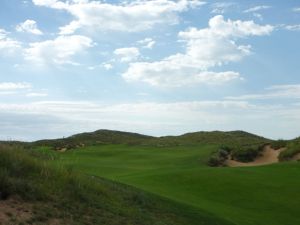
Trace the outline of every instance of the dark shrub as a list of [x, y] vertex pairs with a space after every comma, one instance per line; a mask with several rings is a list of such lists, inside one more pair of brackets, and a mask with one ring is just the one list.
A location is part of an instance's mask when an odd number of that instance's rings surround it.
[[244, 162], [250, 162], [255, 160], [255, 159], [259, 154], [260, 153], [259, 148], [249, 147], [240, 147], [236, 149], [232, 152], [232, 158], [237, 161]]
[[271, 147], [276, 150], [277, 150], [281, 148], [283, 148], [287, 146], [287, 141], [280, 139], [271, 143]]
[[227, 160], [230, 153], [230, 148], [222, 146], [219, 150], [213, 153], [212, 154], [209, 159], [208, 161], [208, 165], [211, 166], [215, 167], [220, 166], [224, 166], [225, 161]]

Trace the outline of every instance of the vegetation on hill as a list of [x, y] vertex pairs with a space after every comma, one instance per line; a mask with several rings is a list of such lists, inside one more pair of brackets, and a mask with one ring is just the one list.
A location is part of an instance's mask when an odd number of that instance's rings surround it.
[[49, 140], [42, 140], [31, 143], [35, 146], [49, 146], [56, 150], [66, 150], [88, 146], [103, 144], [125, 144], [130, 145], [153, 146], [158, 147], [181, 146], [205, 144], [226, 145], [232, 146], [234, 145], [241, 146], [246, 143], [251, 145], [264, 143], [270, 141], [267, 139], [256, 135], [241, 131], [224, 132], [220, 131], [187, 133], [179, 136], [173, 136], [155, 137], [134, 133], [106, 130], [97, 130], [99, 131], [78, 134], [65, 138]]
[[274, 140], [276, 141], [271, 142], [271, 147], [276, 150], [283, 148], [285, 148], [287, 146], [288, 142], [288, 141], [280, 139], [278, 140]]
[[[0, 205], [1, 209], [0, 216], [1, 220], [6, 224], [70, 224], [74, 225], [78, 224], [137, 225], [185, 225], [225, 225], [229, 223], [201, 210], [194, 210], [192, 207], [180, 204], [140, 191], [128, 186], [95, 177], [93, 178], [73, 172], [71, 169], [66, 169], [62, 166], [51, 166], [45, 159], [47, 155], [29, 151], [26, 151], [20, 147], [0, 145]], [[21, 209], [25, 215], [21, 216], [14, 215], [13, 207], [18, 214]], [[13, 201], [16, 205], [11, 205]]]
[[245, 143], [250, 144], [257, 144], [270, 141], [267, 139], [247, 132], [241, 131], [232, 131], [228, 132], [218, 131], [206, 132], [198, 132], [188, 133], [178, 136], [167, 136], [149, 140], [148, 142], [158, 146], [170, 146], [187, 145], [204, 144], [227, 145], [244, 145]]
[[103, 144], [122, 144], [137, 145], [142, 143], [148, 140], [153, 138], [153, 137], [145, 135], [134, 133], [117, 131], [105, 130], [96, 130], [98, 131], [78, 134], [65, 138], [56, 139], [48, 140], [42, 140], [31, 143], [35, 146], [49, 146], [56, 150], [66, 150], [78, 148], [86, 146], [96, 145]]
[[280, 161], [286, 161], [290, 160], [295, 156], [298, 154], [300, 154], [300, 140], [296, 139], [296, 140], [290, 142], [286, 145], [286, 149], [280, 153], [279, 158]]

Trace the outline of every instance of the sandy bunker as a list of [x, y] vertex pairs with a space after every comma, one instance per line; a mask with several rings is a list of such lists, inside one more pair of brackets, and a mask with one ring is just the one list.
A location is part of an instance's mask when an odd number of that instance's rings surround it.
[[279, 161], [278, 157], [281, 152], [286, 149], [283, 148], [276, 150], [272, 148], [269, 145], [265, 147], [260, 156], [256, 158], [253, 162], [243, 163], [245, 162], [239, 162], [234, 160], [228, 159], [225, 163], [227, 166], [232, 167], [238, 167], [255, 166], [266, 165], [276, 163], [280, 162]]

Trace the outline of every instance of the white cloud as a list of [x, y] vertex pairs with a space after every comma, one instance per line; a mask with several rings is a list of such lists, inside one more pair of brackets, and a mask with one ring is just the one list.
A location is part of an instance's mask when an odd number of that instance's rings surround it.
[[[300, 122], [300, 111], [298, 105], [268, 105], [264, 104], [258, 105], [251, 104], [245, 101], [238, 101], [227, 100], [223, 101], [204, 101], [164, 102], [127, 103], [121, 104], [100, 104], [95, 102], [41, 101], [29, 103], [17, 104], [0, 104], [0, 125], [1, 133], [6, 135], [10, 134], [16, 137], [19, 133], [18, 137], [32, 139], [50, 137], [58, 137], [58, 135], [69, 135], [74, 133], [99, 129], [113, 129], [138, 132], [155, 135], [164, 135], [203, 130], [233, 130], [240, 129], [277, 138], [288, 137], [299, 135], [299, 131], [295, 125]], [[29, 134], [27, 129], [31, 129], [30, 136], [25, 136]], [[257, 124], [264, 124], [264, 126], [257, 126]], [[22, 120], [22, 126], [19, 125]]]
[[258, 94], [253, 94], [231, 97], [226, 97], [226, 99], [231, 100], [256, 100], [275, 99], [300, 99], [300, 84], [295, 84], [293, 85], [278, 85], [272, 86], [266, 89], [266, 93]]
[[144, 63], [135, 63], [131, 64], [127, 72], [122, 75], [125, 80], [129, 82], [134, 82], [138, 81], [147, 83], [153, 86], [170, 87], [175, 87], [188, 86], [198, 84], [222, 84], [234, 80], [241, 79], [240, 74], [236, 72], [231, 71], [221, 72], [201, 71], [195, 75], [195, 70], [191, 69], [191, 74], [188, 74], [188, 67], [183, 67], [179, 68], [170, 61], [164, 61], [166, 62]]
[[29, 89], [33, 86], [29, 83], [23, 82], [16, 83], [10, 82], [4, 82], [0, 83], [0, 92], [5, 91], [15, 91], [20, 90]]
[[215, 36], [219, 37], [230, 38], [240, 38], [248, 36], [261, 36], [270, 34], [273, 31], [274, 27], [270, 25], [260, 25], [253, 22], [255, 21], [244, 21], [238, 20], [234, 21], [230, 20], [225, 21], [223, 16], [217, 15], [209, 20], [209, 28], [201, 29], [199, 30], [195, 28], [189, 29], [188, 32], [180, 32], [180, 36], [184, 38], [196, 39], [203, 38], [211, 38]]
[[27, 97], [47, 97], [48, 95], [49, 94], [45, 93], [40, 92], [42, 93], [36, 92], [29, 92], [31, 93], [27, 93], [26, 96]]
[[152, 49], [153, 47], [156, 43], [152, 38], [145, 38], [145, 39], [138, 41], [138, 44], [142, 45], [142, 48], [145, 48]]
[[216, 14], [223, 14], [227, 12], [234, 7], [237, 6], [237, 3], [233, 2], [217, 2], [215, 3], [214, 3], [210, 6], [213, 8], [211, 12], [211, 13]]
[[65, 2], [54, 0], [33, 0], [33, 3], [38, 6], [43, 6], [61, 10], [65, 10], [74, 16], [76, 19], [66, 26], [60, 28], [62, 34], [71, 34], [80, 28], [88, 28], [104, 30], [118, 31], [133, 32], [145, 30], [153, 28], [155, 25], [164, 24], [175, 24], [179, 22], [178, 14], [191, 8], [203, 5], [204, 3], [198, 0], [181, 0], [177, 1], [165, 0], [138, 0], [130, 2], [124, 2], [118, 5], [97, 1], [90, 1], [86, 0]]
[[12, 54], [14, 53], [21, 48], [21, 43], [8, 37], [9, 33], [3, 29], [0, 29], [0, 54]]
[[297, 25], [287, 25], [284, 27], [288, 30], [293, 31], [300, 31], [300, 24], [295, 24]]
[[255, 12], [267, 9], [270, 9], [271, 7], [272, 6], [264, 5], [258, 5], [260, 6], [256, 6], [243, 11], [245, 13]]
[[251, 46], [247, 45], [238, 45], [236, 42], [237, 39], [251, 36], [258, 36], [267, 35], [272, 32], [273, 27], [269, 25], [262, 26], [254, 23], [253, 21], [235, 21], [229, 20], [225, 21], [223, 17], [219, 15], [210, 19], [208, 28], [201, 29], [191, 28], [185, 31], [179, 33], [179, 37], [186, 43], [186, 49], [184, 53], [179, 53], [170, 56], [160, 61], [152, 62], [141, 62], [131, 63], [127, 71], [123, 74], [123, 78], [127, 81], [140, 81], [148, 83], [155, 86], [173, 86], [177, 87], [185, 85], [199, 84], [217, 84], [227, 82], [233, 80], [241, 79], [239, 73], [231, 71], [219, 72], [208, 71], [215, 67], [223, 65], [230, 62], [236, 62], [240, 60], [251, 53]]
[[102, 67], [106, 69], [106, 70], [110, 70], [113, 69], [113, 65], [109, 63], [102, 63]]
[[262, 21], [263, 20], [263, 16], [259, 13], [253, 13], [253, 16], [257, 18]]
[[135, 47], [130, 47], [126, 48], [120, 48], [115, 50], [114, 53], [114, 54], [120, 58], [121, 62], [127, 62], [136, 61], [140, 55], [139, 49]]
[[93, 46], [93, 41], [89, 38], [85, 36], [77, 35], [73, 35], [71, 36], [58, 36], [56, 39], [43, 41], [42, 42], [30, 43], [30, 47], [24, 50], [25, 59], [31, 61], [35, 62], [42, 65], [47, 64], [77, 64], [72, 61], [72, 57], [83, 52], [87, 49]]
[[49, 7], [57, 9], [63, 9], [67, 7], [68, 5], [67, 3], [56, 0], [32, 0], [33, 3], [38, 6], [42, 6]]
[[36, 21], [32, 20], [27, 20], [23, 22], [16, 26], [16, 30], [19, 32], [26, 32], [37, 35], [42, 35], [43, 33], [42, 31], [38, 29]]
[[293, 8], [293, 11], [296, 12], [300, 12], [300, 7], [296, 7], [298, 8]]

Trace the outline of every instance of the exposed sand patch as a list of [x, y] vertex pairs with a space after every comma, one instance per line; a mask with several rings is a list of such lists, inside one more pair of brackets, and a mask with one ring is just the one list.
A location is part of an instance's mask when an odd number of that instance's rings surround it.
[[6, 200], [0, 200], [0, 225], [17, 224], [26, 221], [32, 217], [32, 206], [31, 204], [22, 202], [21, 200], [15, 197], [13, 197]]
[[293, 161], [297, 161], [300, 160], [300, 153], [296, 154], [292, 159]]
[[[265, 147], [260, 156], [256, 158], [253, 162], [244, 163], [233, 160], [230, 159], [225, 162], [225, 166], [226, 165], [230, 167], [240, 167], [255, 166], [266, 165], [276, 163], [280, 162], [279, 161], [278, 157], [281, 151], [285, 150], [285, 148], [282, 148], [277, 150], [273, 149], [272, 149], [269, 145]], [[300, 158], [300, 153], [299, 155], [299, 160]]]

